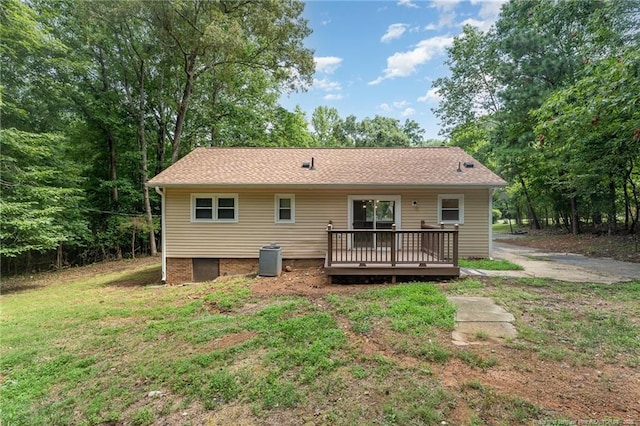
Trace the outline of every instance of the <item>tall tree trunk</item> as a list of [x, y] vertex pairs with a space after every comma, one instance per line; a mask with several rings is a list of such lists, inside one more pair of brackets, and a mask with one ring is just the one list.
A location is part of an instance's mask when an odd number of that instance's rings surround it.
[[188, 104], [193, 91], [195, 76], [194, 72], [196, 59], [195, 56], [185, 55], [185, 73], [187, 77], [184, 88], [182, 97], [177, 114], [175, 128], [172, 143], [172, 155], [171, 160], [172, 164], [178, 160], [180, 152], [180, 147], [186, 114], [188, 108]]
[[[163, 115], [159, 119], [157, 116], [156, 120], [158, 125], [157, 143], [156, 150], [156, 165], [155, 174], [159, 174], [163, 169], [165, 160], [166, 150], [166, 121]], [[164, 108], [160, 109], [159, 113], [164, 114]]]
[[[145, 94], [144, 89], [145, 85], [144, 76], [144, 62], [141, 58], [138, 77], [139, 81], [139, 87], [138, 126], [138, 134], [140, 142], [141, 156], [142, 180], [143, 194], [146, 219], [149, 232], [149, 239], [151, 256], [157, 256], [157, 250], [155, 238], [153, 220], [150, 202], [149, 191], [147, 184], [148, 180], [148, 168], [147, 147], [145, 121]], [[134, 239], [135, 241], [135, 232]]]
[[56, 252], [56, 265], [55, 263], [56, 269], [61, 270], [62, 268], [63, 247], [62, 242], [61, 241], [58, 245]]
[[[158, 102], [155, 118], [158, 128], [156, 143], [156, 161], [155, 174], [157, 175], [163, 170], [165, 161], [166, 152], [167, 130], [167, 121], [165, 103], [161, 98]], [[160, 79], [160, 93], [164, 92], [164, 74], [161, 74]]]
[[571, 217], [572, 233], [577, 236], [580, 232], [579, 220], [578, 207], [577, 199], [575, 195], [573, 196], [572, 196], [570, 200], [571, 212]]
[[534, 228], [534, 229], [538, 230], [542, 229], [541, 228], [538, 218], [534, 209], [525, 183], [523, 178], [521, 176], [520, 178], [520, 182], [522, 186], [526, 201], [529, 212], [533, 222]]
[[135, 259], [135, 247], [136, 231], [136, 229], [134, 224], [132, 231], [131, 249], [132, 259]]
[[116, 152], [115, 141], [112, 133], [109, 129], [107, 132], [107, 142], [109, 154], [109, 171], [110, 181], [112, 182], [111, 193], [111, 200], [113, 205], [117, 206], [119, 200], [118, 187], [116, 183], [117, 179], [117, 165]]
[[612, 235], [615, 232], [617, 219], [616, 218], [616, 198], [615, 183], [613, 177], [609, 175], [609, 206], [608, 211], [609, 209], [608, 216], [608, 235]]
[[[117, 205], [118, 201], [118, 189], [116, 184], [117, 178], [116, 142], [111, 128], [102, 126], [106, 134], [109, 157], [109, 175], [112, 183], [111, 192], [111, 200], [114, 205]], [[100, 65], [102, 85], [102, 92], [106, 95], [111, 89], [107, 73], [107, 67], [103, 48], [99, 48], [98, 54], [98, 58]]]

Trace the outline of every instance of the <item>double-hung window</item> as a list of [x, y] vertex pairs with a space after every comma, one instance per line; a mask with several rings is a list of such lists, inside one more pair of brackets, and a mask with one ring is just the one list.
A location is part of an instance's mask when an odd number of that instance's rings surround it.
[[238, 222], [238, 198], [237, 194], [192, 194], [191, 201], [191, 220], [197, 222], [203, 221], [214, 222]]
[[448, 224], [464, 224], [464, 196], [460, 194], [455, 194], [451, 195], [447, 194], [438, 195], [438, 222]]
[[295, 200], [294, 195], [284, 194], [279, 194], [275, 196], [275, 223], [295, 223]]

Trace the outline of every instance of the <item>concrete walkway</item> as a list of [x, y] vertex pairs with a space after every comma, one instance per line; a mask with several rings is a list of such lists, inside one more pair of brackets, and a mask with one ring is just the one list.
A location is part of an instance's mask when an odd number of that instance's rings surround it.
[[462, 268], [462, 275], [473, 276], [491, 276], [534, 277], [548, 278], [565, 281], [574, 282], [614, 283], [619, 282], [625, 282], [640, 278], [640, 264], [634, 263], [617, 261], [612, 259], [587, 257], [579, 254], [546, 252], [542, 250], [502, 243], [494, 240], [494, 258], [508, 260], [523, 267], [525, 271], [493, 271]]
[[501, 340], [507, 338], [515, 338], [517, 334], [516, 330], [512, 323], [514, 319], [513, 315], [500, 306], [497, 305], [492, 299], [484, 297], [448, 297], [449, 301], [457, 306], [456, 320], [456, 327], [452, 334], [453, 344], [460, 345], [479, 344], [488, 341]]

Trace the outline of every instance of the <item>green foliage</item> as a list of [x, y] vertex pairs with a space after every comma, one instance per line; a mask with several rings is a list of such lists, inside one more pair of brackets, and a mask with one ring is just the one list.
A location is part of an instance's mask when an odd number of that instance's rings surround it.
[[0, 174], [2, 174], [0, 204], [0, 256], [15, 257], [33, 251], [42, 251], [55, 248], [62, 243], [73, 245], [83, 243], [88, 237], [87, 220], [85, 215], [79, 210], [84, 198], [82, 190], [77, 187], [82, 185], [75, 165], [66, 159], [66, 141], [60, 135], [27, 133], [12, 129], [0, 130]]
[[512, 182], [509, 201], [517, 219], [526, 215], [535, 228], [541, 227], [540, 213], [578, 233], [580, 222], [590, 217], [597, 225], [605, 213], [609, 230], [615, 230], [616, 224], [623, 215], [625, 229], [637, 230], [640, 207], [638, 172], [640, 133], [638, 129], [637, 47], [640, 35], [635, 17], [640, 6], [638, 0], [593, 2], [573, 1], [511, 1], [503, 5], [500, 18], [487, 33], [466, 25], [447, 53], [451, 76], [435, 80], [434, 85], [443, 99], [436, 111], [450, 143], [464, 148]]
[[343, 119], [339, 117], [337, 109], [324, 106], [320, 106], [314, 110], [311, 120], [313, 127], [314, 146], [337, 147], [392, 147], [425, 146], [424, 131], [415, 121], [407, 119], [402, 125], [399, 120], [387, 117], [376, 116], [372, 119], [368, 117], [359, 122], [353, 114]]

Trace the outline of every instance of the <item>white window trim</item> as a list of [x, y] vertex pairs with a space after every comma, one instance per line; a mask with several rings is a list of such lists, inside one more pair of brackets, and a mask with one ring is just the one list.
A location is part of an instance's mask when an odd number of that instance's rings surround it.
[[[190, 205], [191, 215], [191, 222], [200, 223], [210, 223], [214, 222], [223, 223], [237, 223], [239, 217], [238, 194], [228, 193], [196, 193], [191, 195], [191, 201]], [[196, 198], [207, 198], [212, 199], [212, 208], [213, 210], [211, 219], [198, 219], [195, 217], [196, 207]], [[234, 219], [218, 219], [218, 198], [234, 198]]]
[[[437, 209], [438, 223], [451, 224], [464, 224], [464, 194], [439, 194], [438, 197]], [[458, 199], [459, 205], [458, 203], [459, 216], [459, 220], [442, 220], [442, 199]]]
[[[295, 194], [275, 194], [274, 203], [274, 223], [283, 223], [288, 224], [295, 223]], [[280, 219], [280, 199], [291, 199], [291, 219]]]

